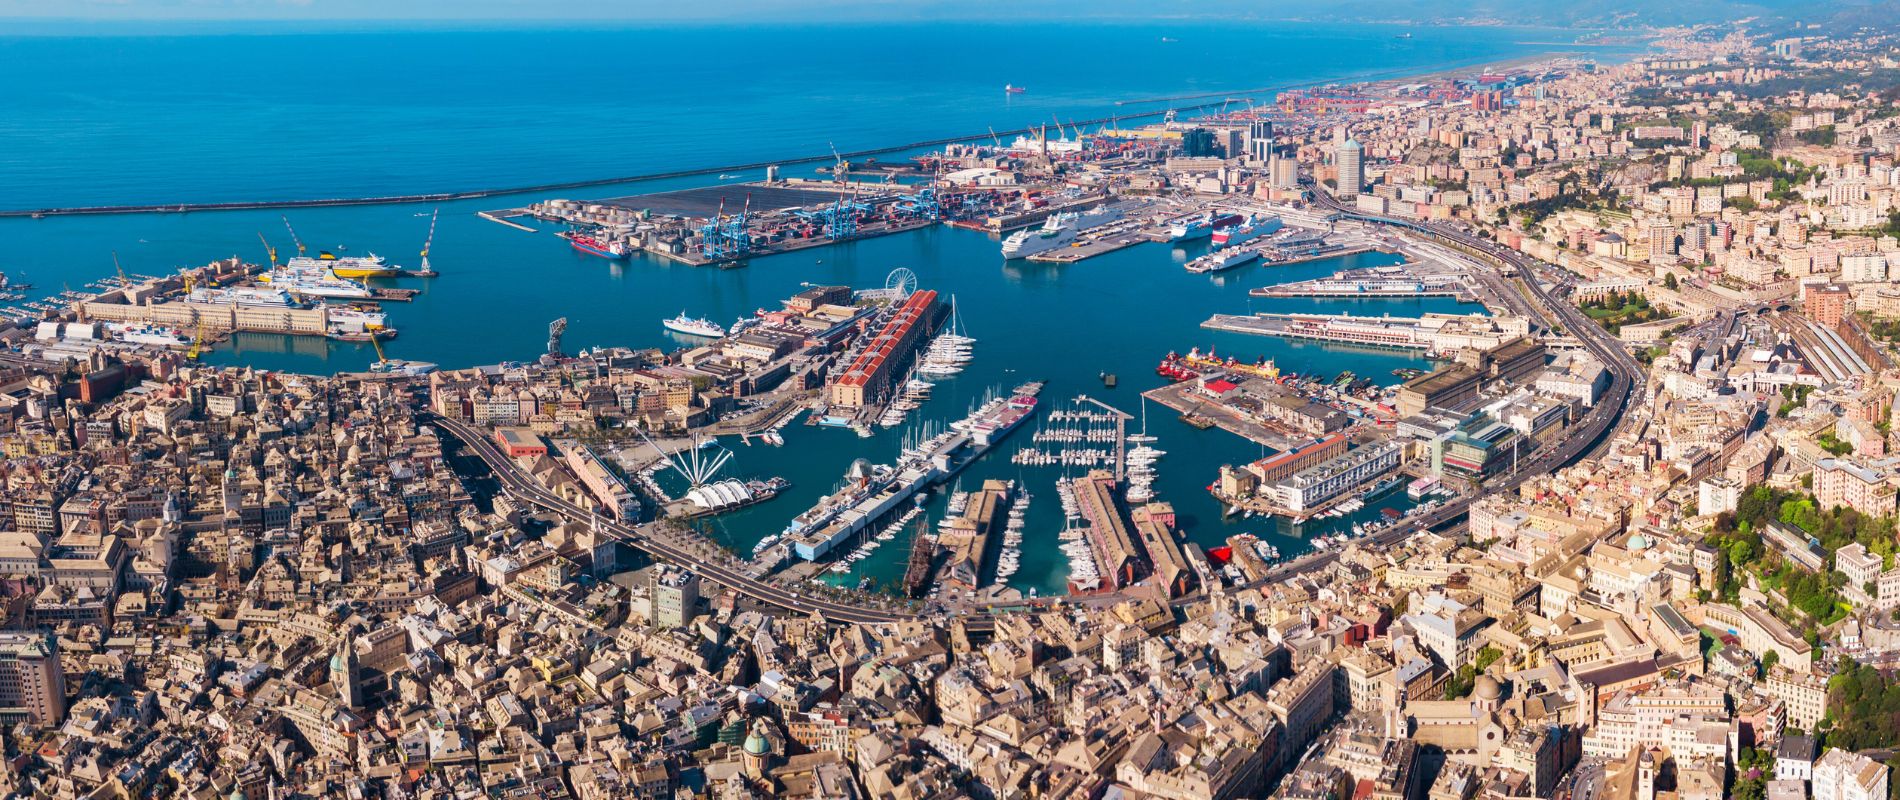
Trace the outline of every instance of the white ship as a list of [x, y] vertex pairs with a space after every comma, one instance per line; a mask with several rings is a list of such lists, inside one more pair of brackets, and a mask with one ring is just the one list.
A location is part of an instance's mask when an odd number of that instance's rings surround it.
[[1236, 226], [1216, 230], [1212, 235], [1212, 242], [1215, 249], [1237, 246], [1253, 240], [1279, 231], [1283, 226], [1281, 218], [1274, 216], [1251, 215], [1248, 219]]
[[387, 315], [380, 311], [344, 306], [326, 306], [331, 332], [343, 334], [363, 334], [386, 329]]
[[665, 320], [663, 324], [666, 329], [679, 333], [691, 336], [711, 338], [718, 338], [724, 336], [726, 332], [724, 328], [708, 320], [689, 318], [683, 310], [677, 317]]
[[182, 348], [189, 347], [193, 341], [191, 337], [175, 329], [156, 325], [120, 323], [108, 325], [108, 329], [114, 333], [120, 340], [127, 343]]
[[1247, 248], [1232, 250], [1217, 250], [1191, 260], [1184, 266], [1188, 272], [1198, 274], [1218, 272], [1234, 268], [1259, 259], [1262, 255], [1257, 249]]
[[360, 282], [338, 277], [323, 268], [305, 268], [293, 269], [286, 267], [264, 273], [258, 279], [295, 296], [303, 296], [348, 299], [369, 299], [372, 295], [370, 289]]
[[260, 287], [235, 287], [233, 288], [200, 288], [192, 290], [187, 298], [190, 302], [259, 307], [296, 308], [301, 306], [290, 295], [281, 288]]
[[393, 374], [411, 376], [421, 376], [434, 372], [438, 369], [438, 365], [430, 362], [414, 361], [399, 359], [389, 359], [372, 363], [369, 370], [374, 373]]
[[1006, 259], [1024, 258], [1068, 245], [1080, 232], [1121, 219], [1123, 215], [1120, 211], [1104, 206], [1083, 212], [1060, 212], [1047, 219], [1042, 227], [1018, 231], [1004, 240], [1002, 247], [1002, 253]]

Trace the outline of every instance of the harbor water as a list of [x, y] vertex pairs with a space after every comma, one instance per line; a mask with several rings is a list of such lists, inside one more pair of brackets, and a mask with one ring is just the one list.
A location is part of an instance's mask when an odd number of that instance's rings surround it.
[[[529, 38], [498, 31], [366, 31], [344, 51], [319, 33], [0, 37], [0, 49], [20, 70], [0, 112], [0, 208], [362, 195], [444, 190], [650, 172], [913, 141], [957, 133], [1166, 107], [1169, 102], [1117, 106], [1115, 101], [1423, 71], [1550, 50], [1514, 43], [1550, 35], [1511, 29], [1426, 28], [1399, 42], [1390, 27], [1187, 22], [1172, 25], [1079, 25], [1007, 59], [975, 60], [947, 70], [937, 56], [1024, 35], [1017, 26], [895, 24], [837, 31], [695, 27], [669, 31], [555, 31]], [[445, 202], [430, 258], [442, 277], [383, 282], [422, 290], [414, 302], [388, 306], [399, 337], [386, 345], [389, 357], [433, 361], [449, 368], [534, 358], [542, 351], [549, 321], [568, 318], [567, 350], [593, 346], [672, 347], [695, 343], [662, 330], [660, 321], [682, 312], [724, 323], [777, 303], [809, 283], [877, 287], [899, 266], [916, 272], [921, 286], [956, 296], [962, 322], [978, 340], [971, 368], [943, 384], [907, 424], [863, 440], [847, 430], [790, 425], [784, 448], [726, 442], [736, 453], [727, 476], [784, 476], [794, 485], [775, 500], [708, 521], [709, 530], [742, 553], [835, 487], [855, 457], [888, 463], [920, 426], [960, 419], [982, 396], [1041, 379], [1045, 409], [1085, 394], [1140, 416], [1139, 392], [1162, 384], [1153, 367], [1168, 351], [1202, 347], [1306, 374], [1346, 372], [1392, 384], [1394, 368], [1429, 366], [1409, 355], [1201, 330], [1209, 314], [1263, 311], [1414, 314], [1476, 310], [1447, 298], [1366, 300], [1250, 299], [1247, 289], [1397, 260], [1375, 253], [1281, 267], [1253, 265], [1206, 277], [1181, 269], [1200, 249], [1150, 243], [1068, 266], [1002, 261], [995, 237], [946, 226], [758, 259], [734, 269], [691, 268], [641, 257], [619, 264], [575, 252], [546, 230], [528, 233], [481, 219], [474, 212], [545, 199], [542, 195]], [[112, 275], [114, 251], [131, 274], [159, 275], [232, 255], [263, 262], [262, 233], [286, 255], [290, 238], [278, 211], [0, 219], [0, 270], [48, 295]], [[1197, 430], [1156, 404], [1147, 413], [1160, 450], [1156, 499], [1174, 504], [1189, 539], [1209, 547], [1238, 532], [1260, 533], [1291, 556], [1312, 536], [1407, 502], [1399, 491], [1351, 517], [1295, 530], [1281, 521], [1224, 518], [1206, 490], [1220, 465], [1262, 458], [1266, 449], [1218, 429]], [[1054, 542], [1062, 521], [1053, 483], [1063, 468], [1012, 466], [1008, 456], [1030, 443], [1034, 420], [959, 477], [966, 489], [989, 477], [1018, 480], [1034, 497], [1016, 588], [1048, 594], [1062, 589], [1068, 568]], [[287, 212], [306, 245], [357, 255], [375, 251], [412, 268], [437, 204], [301, 209]], [[240, 334], [206, 356], [209, 363], [313, 373], [363, 369], [375, 358], [369, 346], [298, 337]], [[208, 53], [255, 66], [180, 82], [170, 70], [130, 68]], [[899, 536], [842, 580], [901, 578], [906, 539]], [[718, 182], [709, 176], [556, 193], [571, 198], [614, 196]], [[918, 46], [922, 36], [963, 36], [951, 50]], [[600, 37], [652, 44], [608, 51]], [[1030, 86], [1027, 95], [1003, 96], [1004, 82]], [[358, 79], [367, 70], [414, 80]], [[1114, 70], [1101, 65], [1101, 52], [1118, 53]], [[788, 61], [778, 43], [800, 44]], [[666, 82], [626, 76], [672, 74]]]

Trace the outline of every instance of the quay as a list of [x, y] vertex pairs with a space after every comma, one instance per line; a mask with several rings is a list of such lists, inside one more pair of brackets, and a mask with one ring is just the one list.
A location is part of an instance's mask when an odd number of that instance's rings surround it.
[[1226, 331], [1332, 343], [1339, 343], [1404, 350], [1428, 350], [1432, 345], [1417, 318], [1363, 317], [1347, 315], [1260, 313], [1249, 316], [1217, 314], [1202, 324], [1203, 328]]
[[1325, 278], [1272, 285], [1251, 290], [1250, 296], [1265, 297], [1376, 298], [1381, 297], [1455, 297], [1463, 300], [1472, 296], [1460, 273], [1428, 273], [1417, 270], [1413, 264], [1403, 264], [1398, 266], [1340, 270]]
[[1231, 408], [1199, 396], [1195, 382], [1189, 381], [1161, 387], [1145, 392], [1142, 396], [1172, 410], [1207, 421], [1211, 425], [1195, 427], [1217, 427], [1242, 438], [1278, 450], [1289, 449], [1301, 441], [1297, 431], [1285, 426], [1272, 426], [1243, 418]]

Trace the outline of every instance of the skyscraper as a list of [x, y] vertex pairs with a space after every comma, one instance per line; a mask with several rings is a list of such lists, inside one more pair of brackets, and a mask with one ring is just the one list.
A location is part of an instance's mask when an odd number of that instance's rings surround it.
[[1269, 165], [1275, 145], [1273, 125], [1270, 120], [1255, 119], [1251, 122], [1248, 136], [1249, 156], [1251, 161], [1258, 165]]
[[1336, 170], [1337, 197], [1356, 197], [1363, 187], [1363, 147], [1354, 139], [1348, 138], [1337, 147], [1335, 160]]
[[38, 725], [55, 725], [62, 721], [65, 710], [65, 694], [64, 675], [54, 640], [49, 635], [21, 632], [0, 632], [0, 722], [11, 723], [26, 720]]

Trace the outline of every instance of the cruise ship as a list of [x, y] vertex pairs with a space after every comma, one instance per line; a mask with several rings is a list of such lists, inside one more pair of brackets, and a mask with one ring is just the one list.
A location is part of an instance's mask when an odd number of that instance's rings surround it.
[[1257, 249], [1249, 248], [1217, 250], [1188, 261], [1185, 267], [1188, 272], [1199, 274], [1218, 272], [1237, 267], [1259, 259], [1262, 255]]
[[850, 467], [843, 487], [794, 519], [782, 535], [796, 556], [807, 561], [818, 560], [915, 496], [923, 490], [954, 475], [986, 453], [1034, 414], [1042, 384], [1032, 383], [1017, 388], [1012, 394], [985, 402], [964, 419], [952, 423], [949, 430], [906, 450], [896, 465], [872, 465], [861, 458]]
[[1220, 248], [1236, 246], [1276, 232], [1283, 226], [1282, 220], [1276, 216], [1263, 217], [1256, 215], [1235, 226], [1216, 230], [1212, 235], [1213, 247]]
[[677, 317], [664, 320], [663, 325], [666, 329], [679, 333], [692, 336], [710, 338], [719, 338], [726, 334], [726, 330], [717, 324], [705, 319], [699, 319], [689, 318], [683, 310]]
[[298, 303], [284, 289], [271, 287], [235, 287], [231, 288], [201, 288], [193, 289], [186, 298], [190, 302], [258, 307], [289, 308], [299, 308], [303, 305]]
[[293, 269], [287, 266], [261, 274], [258, 280], [296, 296], [348, 299], [367, 299], [373, 296], [371, 290], [362, 283], [339, 277], [321, 268], [309, 268]]
[[401, 272], [401, 267], [387, 263], [386, 259], [373, 253], [366, 256], [338, 257], [326, 251], [314, 258], [303, 256], [291, 257], [285, 264], [285, 269], [326, 271], [340, 278], [365, 278], [394, 276]]
[[1031, 228], [1015, 232], [1003, 241], [1002, 253], [1006, 259], [1023, 258], [1066, 246], [1073, 241], [1080, 232], [1121, 219], [1123, 215], [1120, 211], [1105, 206], [1082, 212], [1060, 212], [1047, 219], [1041, 228]]

